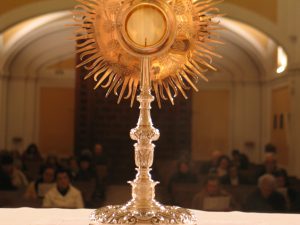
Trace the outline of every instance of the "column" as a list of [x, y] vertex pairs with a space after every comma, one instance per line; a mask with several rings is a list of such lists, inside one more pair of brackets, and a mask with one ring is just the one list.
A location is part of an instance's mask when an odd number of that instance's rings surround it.
[[6, 138], [7, 134], [6, 129], [7, 123], [7, 84], [8, 80], [6, 75], [5, 77], [5, 74], [0, 74], [0, 150], [2, 149], [6, 149], [7, 147]]
[[292, 105], [290, 118], [289, 120], [291, 136], [291, 140], [290, 153], [289, 159], [290, 163], [289, 168], [291, 174], [300, 177], [300, 162], [299, 164], [300, 156], [300, 68], [293, 70], [292, 86], [291, 93], [291, 101]]

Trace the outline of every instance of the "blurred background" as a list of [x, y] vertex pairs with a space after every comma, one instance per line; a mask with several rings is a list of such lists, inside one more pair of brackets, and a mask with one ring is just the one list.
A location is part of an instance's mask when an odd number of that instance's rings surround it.
[[[199, 82], [199, 92], [190, 92], [188, 101], [179, 97], [175, 99], [175, 108], [166, 101], [161, 110], [153, 103], [153, 125], [161, 131], [161, 137], [156, 143], [153, 177], [161, 182], [158, 186], [157, 197], [163, 203], [174, 204], [190, 208], [218, 211], [240, 210], [266, 212], [300, 212], [300, 180], [300, 80], [300, 43], [299, 38], [300, 0], [226, 0], [219, 8], [228, 15], [220, 21], [225, 29], [219, 32], [225, 44], [217, 49], [224, 58], [213, 62], [220, 71], [207, 73], [210, 82]], [[117, 105], [115, 95], [105, 99], [103, 90], [92, 91], [93, 81], [83, 81], [84, 69], [74, 69], [78, 60], [75, 54], [75, 42], [68, 39], [74, 35], [72, 28], [65, 25], [73, 23], [70, 11], [76, 3], [71, 0], [20, 0], [1, 2], [0, 15], [0, 134], [1, 165], [0, 172], [0, 207], [30, 206], [35, 207], [98, 207], [103, 205], [125, 203], [130, 197], [130, 188], [125, 182], [134, 178], [133, 143], [129, 137], [129, 130], [136, 126], [138, 115], [138, 103], [132, 109], [126, 101]], [[67, 203], [71, 188], [82, 202], [69, 204], [51, 203], [51, 191]]]

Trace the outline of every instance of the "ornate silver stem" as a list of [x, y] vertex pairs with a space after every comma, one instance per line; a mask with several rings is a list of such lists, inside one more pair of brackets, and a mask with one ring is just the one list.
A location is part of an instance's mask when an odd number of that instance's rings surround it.
[[151, 107], [151, 103], [155, 98], [151, 95], [150, 68], [150, 62], [149, 58], [142, 58], [141, 69], [142, 67], [141, 76], [140, 94], [137, 98], [140, 103], [140, 113], [138, 123], [136, 128], [132, 129], [130, 133], [130, 137], [138, 142], [134, 145], [135, 149], [135, 161], [137, 168], [138, 172], [136, 178], [133, 182], [129, 182], [132, 186], [132, 204], [137, 208], [147, 208], [152, 207], [157, 204], [154, 199], [155, 195], [155, 185], [159, 182], [154, 182], [151, 178], [150, 171], [150, 167], [153, 165], [154, 145], [152, 142], [158, 140], [159, 136], [159, 131], [153, 127], [150, 111]]
[[178, 224], [195, 225], [196, 221], [193, 215], [189, 210], [173, 206], [163, 206], [155, 200], [155, 187], [158, 182], [153, 181], [150, 174], [151, 167], [153, 163], [154, 149], [155, 145], [151, 142], [159, 139], [159, 131], [153, 127], [150, 111], [152, 102], [154, 98], [151, 94], [150, 69], [150, 59], [146, 57], [142, 59], [141, 66], [142, 70], [141, 73], [140, 94], [137, 98], [140, 103], [140, 113], [137, 127], [131, 130], [130, 137], [138, 142], [134, 145], [135, 149], [135, 161], [137, 168], [137, 174], [135, 180], [130, 182], [132, 189], [132, 198], [126, 205], [107, 206], [99, 209], [93, 212], [90, 219], [91, 225], [108, 224]]

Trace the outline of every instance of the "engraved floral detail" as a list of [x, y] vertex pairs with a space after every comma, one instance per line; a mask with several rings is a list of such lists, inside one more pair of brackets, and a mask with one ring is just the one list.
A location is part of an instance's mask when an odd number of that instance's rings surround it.
[[130, 137], [134, 140], [138, 140], [146, 142], [154, 141], [158, 140], [159, 136], [159, 130], [152, 127], [146, 127], [140, 128], [141, 127], [133, 129], [132, 129], [130, 133]]
[[188, 224], [195, 225], [196, 223], [195, 217], [193, 215], [189, 210], [183, 208], [172, 206], [168, 206], [156, 208], [147, 211], [139, 210], [132, 209], [125, 206], [118, 205], [116, 206], [109, 206], [98, 209], [93, 212], [90, 217], [91, 223], [90, 225], [107, 224], [151, 224], [155, 225], [166, 224]]

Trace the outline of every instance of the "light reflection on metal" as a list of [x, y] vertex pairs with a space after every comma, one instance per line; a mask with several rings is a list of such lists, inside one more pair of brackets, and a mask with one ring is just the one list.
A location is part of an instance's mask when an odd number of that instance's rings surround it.
[[[222, 57], [215, 52], [215, 44], [221, 44], [222, 42], [218, 40], [218, 36], [216, 32], [219, 28], [218, 21], [214, 21], [214, 18], [220, 16], [219, 9], [214, 6], [223, 1], [215, 0], [196, 1], [188, 0], [154, 0], [150, 1], [136, 0], [76, 0], [82, 4], [75, 6], [74, 17], [78, 28], [76, 32], [77, 51], [82, 61], [77, 67], [84, 66], [89, 72], [85, 75], [85, 79], [93, 77], [96, 83], [95, 88], [102, 87], [107, 89], [106, 96], [113, 92], [118, 96], [118, 104], [123, 98], [131, 100], [131, 106], [133, 105], [139, 84], [139, 77], [140, 71], [139, 62], [139, 58], [137, 54], [131, 54], [132, 47], [134, 50], [143, 49], [137, 44], [130, 47], [125, 44], [130, 35], [125, 28], [127, 15], [135, 11], [132, 9], [142, 4], [149, 4], [156, 8], [158, 12], [162, 13], [162, 18], [166, 19], [166, 24], [162, 24], [163, 26], [155, 26], [158, 32], [162, 30], [165, 25], [168, 30], [163, 38], [167, 38], [156, 45], [148, 46], [147, 52], [162, 47], [171, 46], [165, 49], [164, 53], [153, 57], [151, 67], [151, 77], [152, 85], [159, 108], [162, 103], [161, 99], [168, 100], [174, 105], [174, 98], [180, 94], [187, 99], [187, 92], [191, 87], [197, 91], [196, 83], [199, 79], [208, 80], [204, 74], [208, 69], [217, 70], [212, 64], [213, 57]], [[152, 29], [148, 25], [147, 29]]]
[[140, 94], [137, 98], [140, 103], [140, 113], [137, 127], [131, 130], [130, 137], [137, 142], [134, 146], [135, 148], [135, 163], [137, 167], [137, 174], [135, 180], [130, 182], [132, 189], [132, 198], [128, 203], [124, 205], [108, 206], [98, 209], [91, 214], [90, 221], [90, 225], [109, 224], [176, 224], [196, 225], [196, 221], [194, 216], [189, 210], [174, 206], [164, 206], [155, 200], [155, 186], [159, 183], [152, 180], [150, 173], [153, 162], [154, 149], [155, 145], [151, 142], [159, 139], [159, 130], [153, 127], [150, 113], [151, 103], [155, 98], [151, 95], [150, 66], [150, 59], [147, 57], [143, 57], [141, 61], [141, 77]]
[[137, 174], [135, 180], [130, 182], [132, 189], [132, 198], [126, 205], [107, 206], [94, 211], [91, 216], [91, 225], [104, 224], [178, 224], [195, 225], [196, 221], [193, 215], [189, 210], [174, 206], [164, 206], [155, 200], [155, 187], [158, 182], [152, 180], [150, 173], [153, 162], [154, 148], [153, 142], [159, 138], [159, 130], [153, 127], [150, 111], [151, 103], [155, 99], [150, 92], [153, 88], [159, 106], [161, 106], [161, 99], [170, 101], [174, 104], [173, 97], [177, 96], [179, 92], [187, 99], [186, 91], [191, 87], [197, 91], [195, 83], [200, 78], [207, 80], [203, 73], [208, 69], [216, 70], [211, 64], [213, 57], [222, 57], [214, 52], [214, 46], [210, 45], [221, 43], [213, 38], [219, 24], [212, 19], [219, 15], [211, 14], [220, 11], [213, 6], [221, 2], [212, 0], [201, 1], [181, 0], [77, 0], [83, 4], [75, 6], [75, 24], [78, 28], [76, 37], [78, 53], [82, 61], [77, 67], [84, 66], [89, 72], [85, 75], [85, 79], [92, 77], [96, 81], [95, 89], [101, 86], [108, 89], [106, 96], [113, 92], [118, 96], [118, 104], [124, 96], [131, 99], [132, 106], [139, 86], [140, 93], [137, 99], [140, 103], [140, 112], [137, 127], [131, 130], [130, 137], [137, 142], [135, 146], [135, 163], [137, 167]]

